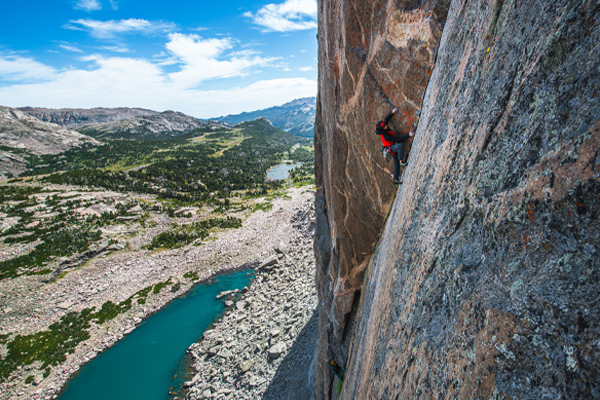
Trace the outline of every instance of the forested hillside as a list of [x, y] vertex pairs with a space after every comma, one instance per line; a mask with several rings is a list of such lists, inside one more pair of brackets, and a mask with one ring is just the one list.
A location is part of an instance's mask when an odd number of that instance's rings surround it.
[[56, 155], [41, 156], [31, 160], [32, 170], [23, 175], [51, 174], [43, 179], [51, 183], [97, 186], [112, 190], [157, 194], [162, 197], [176, 199], [185, 202], [193, 202], [229, 197], [232, 191], [246, 190], [250, 193], [265, 193], [268, 189], [277, 187], [281, 183], [265, 181], [266, 171], [284, 159], [311, 164], [313, 153], [304, 147], [311, 145], [310, 140], [303, 139], [275, 128], [264, 119], [240, 124], [231, 129], [223, 128], [215, 130], [210, 127], [200, 128], [179, 137], [170, 139], [138, 141], [120, 140], [107, 141], [101, 146], [87, 146]]
[[[311, 142], [273, 127], [265, 118], [236, 125], [233, 129], [204, 127], [173, 139], [136, 141], [130, 140], [112, 140], [97, 144], [88, 144], [57, 154], [27, 155], [28, 170], [2, 187], [0, 198], [0, 220], [7, 224], [0, 234], [4, 244], [33, 244], [34, 250], [25, 256], [0, 262], [0, 277], [16, 276], [24, 272], [47, 273], [52, 271], [43, 268], [52, 257], [68, 256], [86, 251], [91, 243], [99, 240], [98, 228], [118, 218], [131, 216], [125, 211], [136, 204], [122, 204], [100, 210], [96, 218], [83, 218], [73, 210], [92, 205], [89, 201], [72, 200], [67, 203], [54, 192], [50, 195], [39, 186], [64, 185], [129, 194], [134, 193], [156, 196], [165, 203], [162, 208], [173, 217], [176, 209], [183, 206], [210, 207], [217, 212], [239, 211], [247, 206], [241, 205], [241, 199], [265, 195], [284, 186], [283, 181], [266, 179], [267, 170], [285, 160], [301, 164], [290, 173], [295, 184], [305, 184], [314, 182], [314, 155]], [[238, 224], [225, 219], [195, 226], [188, 232], [167, 233], [155, 240], [152, 247], [168, 247], [204, 236], [206, 230], [215, 226], [228, 227]], [[38, 220], [48, 215], [55, 218], [41, 225]], [[26, 182], [28, 186], [15, 186]]]

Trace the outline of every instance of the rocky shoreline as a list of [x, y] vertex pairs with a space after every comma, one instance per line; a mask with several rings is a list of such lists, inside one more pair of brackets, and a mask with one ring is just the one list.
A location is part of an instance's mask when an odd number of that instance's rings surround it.
[[[38, 361], [20, 368], [0, 385], [0, 398], [13, 400], [20, 399], [49, 400], [56, 398], [62, 387], [84, 364], [128, 334], [146, 317], [162, 308], [170, 301], [186, 292], [199, 281], [204, 281], [218, 273], [233, 270], [246, 263], [257, 263], [271, 255], [273, 250], [280, 242], [294, 248], [300, 242], [302, 249], [308, 251], [307, 256], [312, 260], [312, 248], [308, 248], [309, 239], [305, 237], [312, 223], [309, 216], [314, 203], [313, 188], [290, 188], [285, 196], [272, 200], [273, 208], [268, 212], [258, 211], [247, 217], [242, 228], [222, 231], [201, 246], [190, 245], [177, 249], [158, 252], [140, 250], [140, 246], [152, 237], [139, 235], [130, 239], [128, 248], [89, 261], [78, 269], [51, 283], [43, 283], [40, 276], [25, 276], [0, 282], [0, 334], [25, 335], [44, 330], [67, 313], [93, 307], [99, 308], [105, 301], [121, 302], [148, 286], [171, 280], [174, 291], [166, 289], [148, 296], [144, 304], [133, 303], [131, 309], [101, 325], [93, 324], [89, 330], [90, 338], [76, 346], [74, 354], [68, 354], [65, 362], [53, 367], [49, 375], [44, 378]], [[0, 348], [0, 356], [6, 356], [7, 350], [3, 344]], [[189, 272], [196, 274], [195, 278], [190, 277]], [[300, 228], [306, 232], [298, 233]], [[29, 382], [24, 378], [32, 377]]]
[[[315, 267], [312, 246], [314, 209], [299, 211], [291, 222], [297, 226], [297, 235], [288, 246], [281, 244], [273, 248], [274, 255], [264, 260], [257, 269], [256, 278], [236, 302], [225, 300], [229, 309], [212, 330], [205, 332], [201, 341], [191, 346], [189, 350], [193, 358], [196, 373], [192, 380], [185, 383], [189, 388], [186, 398], [190, 400], [205, 399], [290, 399], [290, 393], [300, 395], [302, 399], [309, 399], [314, 392], [309, 379], [317, 332], [316, 318], [317, 296], [315, 284]], [[227, 293], [225, 298], [230, 297], [234, 293]]]

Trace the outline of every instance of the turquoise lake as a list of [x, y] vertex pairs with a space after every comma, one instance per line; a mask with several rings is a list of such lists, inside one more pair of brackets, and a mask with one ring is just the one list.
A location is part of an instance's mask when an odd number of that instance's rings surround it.
[[270, 180], [281, 180], [289, 178], [289, 171], [302, 164], [295, 164], [291, 165], [285, 164], [281, 164], [272, 168], [267, 171], [267, 178]]
[[[185, 295], [175, 300], [140, 324], [133, 332], [86, 364], [68, 384], [58, 400], [169, 400], [169, 390], [180, 391], [184, 381], [191, 379], [189, 375], [189, 357], [186, 353], [187, 348], [194, 343], [224, 310], [223, 299], [216, 300], [217, 293], [227, 290], [241, 289], [249, 285], [254, 272], [246, 270], [215, 276], [210, 284], [202, 283], [197, 285]], [[181, 399], [182, 392], [177, 393]]]

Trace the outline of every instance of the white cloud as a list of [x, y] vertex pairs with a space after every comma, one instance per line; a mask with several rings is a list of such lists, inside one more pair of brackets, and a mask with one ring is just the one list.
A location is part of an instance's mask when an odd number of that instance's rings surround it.
[[84, 52], [80, 49], [74, 46], [69, 45], [65, 44], [59, 44], [59, 48], [60, 47], [66, 50], [73, 52], [83, 53]]
[[253, 19], [253, 23], [264, 27], [263, 32], [286, 32], [300, 30], [312, 29], [317, 27], [316, 19], [317, 15], [317, 4], [316, 0], [287, 0], [283, 3], [279, 4], [269, 4], [260, 9], [256, 14], [248, 12], [242, 15]]
[[131, 51], [126, 47], [118, 46], [117, 46], [103, 46], [99, 49], [115, 52], [122, 53], [127, 53]]
[[118, 8], [118, 4], [117, 2], [113, 0], [109, 0], [109, 1], [111, 5], [111, 9], [113, 10], [117, 10]]
[[225, 51], [232, 49], [235, 43], [234, 39], [226, 38], [220, 39], [214, 38], [206, 39], [194, 34], [187, 35], [173, 32], [169, 37], [169, 41], [165, 46], [175, 60], [182, 64], [180, 71], [169, 74], [170, 78], [175, 85], [181, 87], [194, 87], [203, 80], [217, 78], [224, 78], [243, 75], [253, 66], [265, 66], [272, 62], [275, 58], [264, 58], [256, 55], [252, 52], [245, 51], [234, 53], [224, 56]]
[[180, 111], [201, 118], [206, 118], [252, 110], [283, 104], [296, 98], [316, 95], [317, 87], [316, 81], [302, 78], [279, 79], [258, 81], [247, 86], [217, 90], [204, 91], [180, 87], [172, 83], [155, 64], [142, 60], [127, 58], [103, 58], [95, 56], [96, 69], [90, 70], [72, 70], [61, 72], [50, 82], [27, 84], [15, 84], [10, 86], [0, 87], [0, 104], [14, 107], [25, 106], [36, 106], [56, 108], [79, 107], [85, 108], [102, 107], [140, 107], [161, 111], [169, 109]]
[[94, 62], [101, 58], [101, 56], [97, 54], [94, 54], [90, 55], [84, 56], [78, 59], [81, 61], [88, 62]]
[[96, 97], [99, 103], [119, 103], [122, 97], [127, 105], [127, 91], [132, 94], [147, 91], [154, 87], [164, 85], [165, 80], [160, 69], [147, 61], [130, 58], [103, 58], [98, 55], [82, 57], [83, 61], [93, 62], [96, 68], [88, 70], [70, 70], [58, 73], [48, 82], [29, 84], [18, 84], [0, 88], [0, 97], [4, 103], [23, 104], [32, 104], [37, 103], [62, 105], [82, 102], [86, 106], [94, 102]]
[[158, 21], [149, 21], [142, 19], [131, 18], [131, 19], [117, 21], [113, 20], [107, 21], [102, 21], [87, 19], [70, 20], [71, 25], [64, 25], [65, 28], [73, 30], [81, 30], [88, 31], [94, 37], [103, 39], [114, 38], [116, 34], [123, 33], [134, 33], [151, 34], [170, 31], [176, 28], [174, 23]]
[[302, 67], [298, 69], [301, 71], [305, 71], [303, 72], [309, 71], [313, 71], [314, 69], [313, 67], [309, 66], [305, 67]]
[[57, 71], [54, 69], [36, 61], [30, 58], [23, 57], [16, 55], [4, 55], [0, 54], [0, 81], [29, 82], [33, 82], [46, 80], [54, 78], [57, 76]]
[[[97, 107], [141, 107], [160, 111], [170, 109], [180, 111], [197, 117], [206, 118], [252, 110], [283, 104], [296, 98], [314, 96], [317, 90], [317, 81], [304, 78], [263, 80], [241, 87], [229, 88], [225, 79], [221, 90], [201, 90], [197, 88], [199, 82], [206, 79], [245, 75], [253, 67], [270, 64], [271, 60], [244, 51], [235, 55], [228, 52], [238, 44], [232, 39], [203, 39], [195, 35], [172, 34], [166, 46], [169, 53], [160, 54], [161, 59], [150, 60], [128, 57], [107, 57], [97, 54], [83, 56], [79, 59], [90, 64], [88, 68], [58, 71], [32, 59], [18, 55], [0, 54], [0, 83], [0, 104], [13, 107], [34, 106], [57, 108], [76, 107], [90, 108]], [[179, 67], [179, 72], [167, 73], [163, 68], [165, 56]]]
[[99, 10], [102, 8], [100, 3], [96, 0], [78, 0], [77, 2], [76, 0], [74, 7], [75, 9], [79, 9], [87, 11], [92, 11]]

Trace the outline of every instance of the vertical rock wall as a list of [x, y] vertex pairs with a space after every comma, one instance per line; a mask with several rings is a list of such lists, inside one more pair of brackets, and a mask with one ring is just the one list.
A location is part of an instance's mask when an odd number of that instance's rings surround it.
[[[600, 265], [599, 256], [600, 234], [600, 2], [592, 0], [452, 0], [408, 165], [374, 258], [365, 272], [392, 191], [372, 133], [372, 122], [407, 92], [393, 91], [404, 86], [400, 59], [405, 60], [399, 43], [415, 43], [392, 28], [399, 2], [320, 2], [320, 96], [315, 144], [318, 152], [319, 206], [317, 253], [320, 270], [317, 277], [320, 300], [320, 344], [322, 353], [343, 350], [346, 330], [351, 338], [342, 399], [579, 399], [600, 398]], [[351, 330], [345, 322], [364, 277], [357, 317]], [[325, 368], [320, 364], [321, 398], [333, 397]]]
[[319, 303], [319, 341], [316, 373], [317, 398], [326, 399], [332, 397], [332, 377], [327, 362], [333, 358], [342, 365], [346, 361], [352, 322], [356, 310], [365, 273], [390, 207], [394, 188], [392, 182], [393, 163], [385, 163], [379, 151], [381, 139], [374, 133], [376, 121], [380, 120], [396, 105], [400, 111], [392, 120], [391, 126], [397, 134], [404, 134], [416, 126], [424, 92], [431, 75], [450, 0], [415, 1], [411, 0], [320, 0], [319, 5], [319, 92], [315, 130], [317, 194], [317, 228], [315, 242]]

